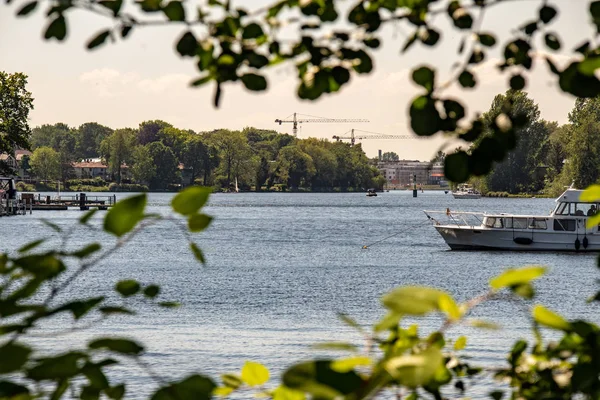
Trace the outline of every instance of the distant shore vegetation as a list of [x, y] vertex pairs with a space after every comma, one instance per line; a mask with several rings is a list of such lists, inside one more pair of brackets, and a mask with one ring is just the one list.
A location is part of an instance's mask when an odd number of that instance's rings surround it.
[[64, 191], [175, 191], [185, 186], [196, 184], [213, 187], [215, 191], [311, 191], [328, 192], [361, 191], [371, 187], [382, 188], [386, 180], [359, 146], [313, 138], [301, 139], [274, 131], [249, 128], [237, 131], [221, 129], [205, 132], [180, 129], [164, 121], [154, 120], [140, 123], [138, 128], [113, 129], [94, 122], [85, 123], [78, 127], [71, 127], [63, 123], [33, 127], [30, 138], [32, 154], [22, 157], [19, 167], [21, 174], [27, 176], [19, 186], [22, 191], [55, 191], [59, 180]]

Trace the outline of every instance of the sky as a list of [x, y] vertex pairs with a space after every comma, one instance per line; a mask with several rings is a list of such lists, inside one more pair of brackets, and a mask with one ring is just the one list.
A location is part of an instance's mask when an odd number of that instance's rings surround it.
[[[126, 40], [109, 43], [93, 51], [86, 50], [85, 45], [97, 32], [112, 25], [107, 19], [79, 10], [70, 13], [67, 40], [61, 43], [42, 39], [46, 23], [44, 6], [24, 19], [14, 15], [29, 0], [14, 0], [10, 6], [3, 5], [0, 17], [0, 70], [26, 73], [29, 77], [28, 89], [33, 93], [35, 107], [30, 116], [30, 126], [62, 122], [75, 127], [86, 122], [97, 122], [114, 128], [137, 127], [144, 120], [162, 119], [180, 128], [204, 131], [222, 128], [239, 129], [250, 126], [292, 133], [291, 124], [278, 125], [274, 121], [295, 113], [331, 118], [366, 118], [369, 123], [305, 123], [300, 126], [298, 137], [330, 138], [334, 135], [343, 135], [353, 129], [393, 135], [411, 135], [408, 113], [411, 100], [422, 91], [410, 81], [410, 69], [424, 64], [437, 69], [437, 82], [442, 83], [451, 76], [453, 63], [463, 60], [456, 54], [463, 33], [450, 28], [447, 15], [437, 16], [433, 24], [443, 33], [440, 41], [433, 49], [417, 44], [404, 54], [399, 53], [411, 29], [405, 24], [388, 25], [381, 30], [382, 47], [374, 52], [374, 71], [367, 75], [353, 76], [350, 84], [336, 94], [326, 95], [314, 102], [299, 100], [295, 94], [297, 84], [295, 67], [290, 64], [275, 67], [267, 73], [270, 89], [258, 94], [247, 91], [241, 84], [225, 84], [220, 109], [212, 106], [213, 85], [191, 88], [188, 83], [199, 75], [192, 60], [180, 58], [173, 47], [184, 30], [183, 26], [142, 28], [133, 31]], [[485, 62], [477, 68], [479, 84], [475, 90], [466, 90], [453, 85], [442, 93], [466, 104], [469, 115], [487, 111], [495, 95], [506, 91], [509, 75], [500, 75], [496, 68], [502, 53], [498, 43]], [[539, 105], [542, 118], [565, 123], [575, 98], [560, 92], [544, 61], [538, 60], [529, 76], [527, 92]], [[559, 33], [564, 49], [571, 50], [594, 34], [588, 13], [588, 0], [555, 0], [548, 2], [560, 8], [560, 14], [547, 30]], [[517, 0], [498, 5], [486, 12], [481, 30], [496, 33], [503, 44], [515, 28], [536, 17], [542, 0]], [[379, 150], [396, 152], [403, 159], [429, 160], [441, 148], [453, 149], [457, 143], [438, 135], [432, 139], [362, 140], [362, 146], [368, 156], [373, 157]], [[551, 54], [560, 66], [566, 64], [572, 56], [568, 52]], [[235, 2], [251, 10], [265, 5], [265, 0]], [[195, 3], [189, 0], [185, 6], [190, 11]], [[339, 2], [345, 9], [354, 1]]]

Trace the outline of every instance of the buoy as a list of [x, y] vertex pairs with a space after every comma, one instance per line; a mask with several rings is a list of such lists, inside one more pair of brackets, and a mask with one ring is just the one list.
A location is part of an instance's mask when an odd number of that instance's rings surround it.
[[367, 249], [369, 248], [365, 245], [364, 244], [363, 249]]
[[574, 243], [576, 251], [578, 251], [580, 248], [581, 244], [579, 238], [578, 240], [578, 237]]
[[447, 213], [445, 214], [449, 216], [451, 213], [449, 208], [447, 208], [446, 212]]
[[585, 236], [582, 242], [584, 250], [585, 249], [587, 249], [589, 243], [587, 237]]

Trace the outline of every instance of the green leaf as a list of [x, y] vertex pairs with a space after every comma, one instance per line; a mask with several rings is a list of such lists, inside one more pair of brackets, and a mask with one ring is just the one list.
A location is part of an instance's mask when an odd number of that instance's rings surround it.
[[126, 355], [138, 355], [144, 351], [144, 347], [135, 342], [127, 339], [102, 338], [91, 342], [87, 345], [91, 349], [104, 349], [112, 351], [118, 353]]
[[251, 73], [247, 73], [243, 75], [242, 74], [241, 79], [243, 83], [248, 90], [255, 91], [262, 91], [267, 89], [267, 83], [266, 79], [262, 76], [257, 74]]
[[22, 247], [17, 251], [20, 253], [25, 253], [37, 247], [41, 244], [45, 242], [46, 239], [40, 239], [35, 241], [34, 241], [27, 244]]
[[97, 390], [101, 390], [105, 389], [109, 387], [109, 383], [107, 378], [103, 372], [100, 366], [91, 362], [87, 362], [81, 370], [82, 374], [86, 376], [90, 383], [90, 387]]
[[193, 242], [190, 242], [190, 247], [193, 253], [196, 260], [203, 264], [205, 264], [205, 259], [203, 253], [199, 247]]
[[350, 80], [350, 72], [346, 68], [339, 66], [333, 67], [331, 73], [334, 79], [338, 84], [342, 85], [346, 83]]
[[98, 243], [92, 243], [77, 251], [70, 253], [73, 256], [79, 258], [84, 258], [100, 250], [102, 246]]
[[123, 0], [103, 0], [98, 2], [100, 5], [112, 11], [115, 17], [119, 15], [120, 10], [122, 6]]
[[403, 355], [398, 357], [394, 357], [384, 362], [384, 366], [387, 372], [401, 384], [410, 388], [415, 388], [426, 385], [433, 380], [438, 369], [443, 366], [444, 358], [439, 348], [435, 346], [431, 346], [420, 353], [416, 354]]
[[60, 14], [52, 20], [46, 29], [44, 37], [47, 40], [55, 37], [58, 41], [62, 41], [66, 36], [67, 32], [67, 28], [65, 19], [62, 14]]
[[221, 377], [223, 384], [230, 388], [235, 389], [239, 388], [244, 382], [241, 380], [243, 379], [238, 376], [233, 374], [223, 374]]
[[440, 34], [435, 30], [430, 28], [428, 28], [419, 35], [419, 38], [422, 43], [428, 46], [434, 46], [438, 42], [440, 38]]
[[158, 305], [164, 308], [176, 308], [180, 306], [180, 303], [176, 302], [162, 302], [158, 303]]
[[100, 307], [99, 310], [102, 314], [106, 315], [119, 314], [133, 315], [136, 314], [132, 311], [123, 307], [113, 306], [107, 306], [105, 307]]
[[401, 313], [393, 312], [388, 312], [384, 317], [375, 324], [374, 329], [375, 332], [380, 332], [385, 330], [396, 329], [402, 317]]
[[269, 379], [269, 370], [262, 364], [250, 361], [246, 361], [241, 371], [241, 378], [247, 385], [252, 386], [259, 386], [265, 384]]
[[351, 371], [360, 366], [370, 366], [373, 362], [370, 357], [362, 356], [355, 356], [357, 357], [352, 357], [333, 361], [331, 364], [331, 369], [337, 372], [343, 373]]
[[273, 395], [273, 400], [305, 400], [306, 398], [303, 392], [291, 389], [285, 386], [281, 385], [274, 390]]
[[99, 297], [92, 298], [85, 300], [79, 300], [70, 302], [63, 305], [55, 309], [50, 311], [51, 314], [54, 314], [62, 312], [67, 311], [71, 312], [73, 316], [76, 320], [84, 316], [90, 311], [97, 305], [103, 301], [105, 297], [101, 296]]
[[42, 218], [38, 219], [44, 224], [52, 229], [57, 232], [60, 233], [62, 232], [62, 228], [59, 227], [59, 226], [52, 222]]
[[50, 252], [43, 254], [36, 254], [24, 256], [13, 260], [14, 264], [20, 267], [24, 270], [34, 275], [39, 278], [49, 278], [57, 276], [67, 269], [64, 264], [60, 259], [58, 259], [55, 253]]
[[221, 387], [216, 387], [213, 392], [213, 396], [224, 397], [226, 397], [231, 394], [234, 390], [234, 388], [226, 386], [219, 386]]
[[469, 321], [469, 325], [477, 328], [493, 330], [497, 330], [501, 329], [501, 326], [493, 322], [478, 319], [474, 319]]
[[534, 319], [537, 323], [550, 328], [565, 331], [571, 331], [571, 324], [559, 315], [549, 310], [541, 305], [536, 305], [533, 309], [532, 314]]
[[411, 104], [409, 112], [411, 123], [411, 127], [416, 134], [420, 136], [430, 136], [438, 132], [441, 128], [441, 118], [437, 109], [433, 98], [429, 96], [420, 96], [415, 98]]
[[191, 86], [198, 87], [203, 85], [213, 80], [213, 76], [210, 74], [200, 78], [199, 78], [195, 80], [190, 83]]
[[490, 280], [490, 285], [493, 289], [498, 290], [505, 287], [509, 287], [527, 283], [542, 276], [546, 272], [546, 268], [539, 266], [527, 266], [529, 267], [512, 268], [505, 271], [500, 275]]
[[557, 12], [555, 8], [547, 5], [545, 5], [540, 9], [539, 14], [539, 16], [541, 21], [546, 24], [550, 22], [557, 14]]
[[183, 399], [208, 400], [211, 398], [216, 385], [210, 378], [198, 375], [193, 375], [179, 382], [169, 385], [158, 390], [151, 398], [151, 400], [179, 400]]
[[167, 17], [171, 21], [185, 21], [185, 11], [181, 1], [174, 0], [169, 2], [166, 6], [164, 6], [162, 10]]
[[477, 35], [477, 37], [479, 41], [483, 46], [490, 47], [494, 46], [496, 44], [496, 40], [495, 38], [492, 34], [486, 33], [481, 33]]
[[412, 74], [412, 78], [414, 82], [423, 87], [430, 93], [434, 90], [435, 80], [435, 73], [431, 68], [424, 66], [417, 69], [413, 70]]
[[580, 201], [583, 202], [596, 202], [600, 201], [600, 185], [595, 184], [588, 187], [581, 193], [580, 197]]
[[357, 352], [358, 350], [357, 346], [353, 344], [344, 342], [325, 342], [321, 343], [314, 344], [310, 347], [317, 350], [327, 350], [344, 351]]
[[138, 223], [144, 218], [144, 212], [147, 200], [146, 194], [141, 194], [126, 198], [116, 203], [107, 213], [104, 222], [104, 230], [117, 236], [120, 237], [126, 234], [135, 228]]
[[33, 1], [28, 3], [18, 10], [20, 11], [17, 12], [17, 16], [25, 16], [29, 14], [33, 11], [34, 11], [37, 6], [38, 2], [39, 1]]
[[461, 350], [465, 348], [467, 343], [467, 339], [465, 336], [461, 336], [455, 341], [454, 348], [456, 351]]
[[444, 161], [444, 176], [452, 182], [459, 183], [465, 182], [469, 177], [469, 157], [463, 150], [447, 155]]
[[345, 324], [355, 329], [359, 332], [363, 333], [365, 332], [363, 328], [356, 320], [349, 316], [343, 313], [338, 313], [338, 318]]
[[328, 360], [319, 360], [300, 363], [293, 366], [284, 372], [282, 379], [284, 385], [289, 388], [310, 394], [316, 399], [331, 399], [347, 395], [356, 391], [365, 383], [361, 377], [354, 371], [351, 371], [343, 373], [335, 371], [331, 368], [331, 362]]
[[258, 38], [264, 36], [264, 34], [263, 30], [260, 25], [259, 25], [255, 23], [250, 23], [250, 24], [245, 27], [244, 27], [242, 39], [253, 39]]
[[189, 216], [188, 223], [188, 227], [191, 232], [199, 232], [207, 228], [211, 222], [213, 218], [207, 215], [203, 214], [194, 214]]
[[143, 292], [146, 297], [150, 298], [154, 298], [158, 295], [160, 291], [160, 287], [156, 285], [150, 285], [146, 287]]
[[122, 296], [127, 297], [134, 295], [139, 292], [141, 288], [139, 283], [134, 280], [122, 280], [117, 283], [114, 289], [122, 295]]
[[121, 384], [116, 386], [108, 388], [104, 390], [105, 394], [110, 398], [116, 400], [120, 400], [124, 397], [125, 391], [125, 384]]
[[0, 398], [15, 399], [28, 399], [34, 397], [29, 395], [29, 390], [25, 387], [14, 383], [9, 381], [0, 381]]
[[206, 203], [212, 190], [207, 187], [191, 186], [178, 193], [172, 200], [171, 205], [174, 211], [180, 214], [187, 216], [197, 213]]
[[512, 90], [522, 90], [525, 86], [525, 80], [522, 75], [518, 74], [511, 76], [509, 84]]
[[98, 210], [96, 207], [96, 209], [92, 209], [84, 213], [84, 215], [79, 219], [79, 223], [86, 225], [89, 221]]
[[494, 400], [500, 400], [503, 398], [504, 394], [505, 393], [499, 390], [497, 390], [489, 393], [489, 396]]
[[38, 361], [37, 365], [27, 371], [27, 376], [31, 379], [36, 381], [61, 379], [66, 378], [72, 378], [80, 372], [79, 361], [88, 357], [84, 354], [79, 352], [70, 352], [65, 354], [54, 357], [44, 358]]
[[464, 70], [459, 76], [458, 80], [461, 86], [465, 88], [472, 88], [476, 86], [476, 82], [474, 76], [470, 71], [466, 70]]
[[398, 288], [383, 296], [382, 301], [385, 307], [393, 311], [402, 315], [424, 315], [432, 311], [441, 310], [441, 304], [445, 302], [445, 307], [451, 307], [447, 305], [454, 301], [447, 293], [440, 290], [427, 287], [415, 286], [407, 286]]
[[551, 33], [546, 33], [544, 37], [545, 43], [547, 47], [553, 50], [559, 50], [561, 46], [560, 42], [558, 38], [555, 34]]
[[192, 32], [186, 31], [181, 37], [178, 41], [176, 47], [177, 52], [183, 57], [186, 56], [191, 57], [195, 56], [199, 46], [198, 42]]
[[91, 50], [103, 44], [110, 35], [110, 30], [104, 30], [87, 43], [87, 49]]
[[0, 347], [0, 374], [4, 374], [19, 370], [20, 370], [27, 361], [31, 352], [30, 348], [19, 343], [9, 342]]

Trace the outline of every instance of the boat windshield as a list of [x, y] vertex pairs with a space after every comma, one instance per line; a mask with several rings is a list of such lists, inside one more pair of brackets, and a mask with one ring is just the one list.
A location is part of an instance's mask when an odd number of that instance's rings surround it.
[[555, 211], [555, 215], [586, 216], [596, 215], [598, 208], [598, 204], [592, 203], [570, 203], [562, 202], [557, 205]]

